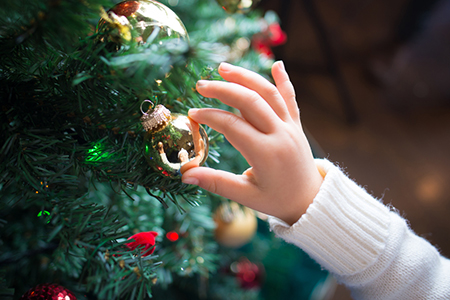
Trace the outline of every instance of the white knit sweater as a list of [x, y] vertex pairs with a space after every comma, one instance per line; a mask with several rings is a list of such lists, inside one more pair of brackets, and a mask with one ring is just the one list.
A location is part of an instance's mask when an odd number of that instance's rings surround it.
[[436, 248], [424, 239], [414, 234], [403, 218], [374, 198], [350, 179], [337, 167], [328, 161], [316, 159], [316, 164], [325, 178], [318, 194], [304, 215], [294, 224], [290, 226], [281, 220], [274, 217], [269, 218], [270, 228], [279, 236], [288, 242], [296, 245], [305, 251], [325, 269], [332, 273], [340, 283], [345, 284], [351, 291], [354, 299], [386, 300], [391, 299], [399, 300], [406, 299], [450, 299], [450, 261], [439, 254]]

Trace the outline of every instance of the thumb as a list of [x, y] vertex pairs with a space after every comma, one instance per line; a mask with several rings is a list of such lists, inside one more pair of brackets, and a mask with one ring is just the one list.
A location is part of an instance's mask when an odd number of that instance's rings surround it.
[[248, 176], [244, 175], [238, 175], [228, 172], [205, 167], [195, 167], [185, 171], [182, 176], [182, 182], [188, 184], [193, 184], [213, 193], [241, 203], [246, 202], [245, 199], [249, 199], [255, 188], [253, 184], [248, 180]]

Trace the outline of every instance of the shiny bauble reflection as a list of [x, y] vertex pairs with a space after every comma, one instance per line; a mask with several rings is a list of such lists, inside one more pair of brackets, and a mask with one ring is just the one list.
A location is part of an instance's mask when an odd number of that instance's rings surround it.
[[208, 156], [209, 144], [208, 138], [204, 128], [184, 115], [180, 114], [171, 114], [170, 119], [167, 124], [163, 128], [158, 127], [157, 130], [148, 130], [144, 139], [144, 145], [145, 157], [148, 163], [161, 175], [173, 178], [180, 178], [185, 171], [191, 168], [204, 164]]
[[[170, 9], [166, 6], [156, 1], [148, 0], [141, 0], [139, 1], [124, 1], [119, 3], [107, 12], [100, 20], [97, 26], [97, 31], [99, 34], [100, 41], [109, 41], [121, 44], [131, 40], [133, 35], [137, 42], [148, 43], [162, 43], [167, 39], [177, 39], [186, 41], [189, 39], [187, 31], [184, 25], [177, 15]], [[134, 36], [131, 31], [135, 32]]]
[[219, 5], [226, 11], [229, 13], [246, 13], [250, 11], [255, 7], [256, 7], [260, 0], [216, 0]]

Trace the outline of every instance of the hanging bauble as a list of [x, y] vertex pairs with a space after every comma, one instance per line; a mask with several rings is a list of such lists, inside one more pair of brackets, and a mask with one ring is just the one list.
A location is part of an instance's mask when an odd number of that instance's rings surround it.
[[[171, 113], [167, 108], [162, 105], [158, 105], [154, 108], [150, 107], [148, 111], [141, 116], [141, 121], [146, 133], [144, 140], [144, 149], [145, 157], [148, 162], [156, 171], [165, 176], [173, 178], [180, 178], [185, 171], [191, 168], [204, 164], [208, 155], [209, 143], [207, 135], [204, 129], [197, 123], [185, 115]], [[153, 105], [149, 99], [143, 102], [149, 102]]]
[[225, 203], [219, 206], [215, 212], [213, 218], [216, 224], [215, 234], [215, 238], [219, 244], [233, 248], [238, 248], [249, 242], [255, 234], [257, 229], [257, 220], [253, 210], [246, 207], [240, 207], [236, 202], [231, 202], [229, 203]]
[[125, 244], [130, 250], [134, 250], [139, 247], [143, 247], [141, 250], [141, 254], [142, 256], [146, 256], [151, 255], [154, 251], [154, 246], [156, 242], [154, 237], [158, 236], [158, 233], [153, 231], [150, 231], [146, 232], [142, 232], [135, 234], [128, 238], [128, 240], [135, 240], [133, 241]]
[[45, 283], [47, 284], [41, 284], [34, 287], [29, 290], [21, 296], [20, 300], [76, 300], [76, 298], [72, 292], [61, 285], [55, 284]]
[[120, 44], [132, 40], [134, 30], [135, 36], [137, 42], [148, 43], [163, 43], [165, 39], [178, 40], [189, 40], [187, 31], [183, 23], [174, 12], [164, 5], [156, 1], [148, 0], [140, 0], [138, 1], [124, 1], [119, 3], [102, 16], [97, 26], [97, 31], [99, 34], [100, 41], [111, 41]]
[[260, 1], [261, 0], [216, 0], [219, 5], [226, 11], [229, 13], [246, 13], [253, 9]]
[[274, 22], [266, 27], [261, 33], [255, 34], [252, 38], [252, 45], [254, 50], [259, 53], [264, 55], [269, 58], [274, 58], [274, 55], [272, 51], [272, 47], [283, 45], [287, 40], [287, 36], [285, 32], [281, 28], [280, 23]]
[[265, 274], [264, 266], [260, 263], [252, 263], [249, 259], [245, 257], [241, 257], [238, 261], [233, 262], [230, 266], [230, 271], [235, 274], [241, 287], [247, 289], [260, 288], [264, 280]]

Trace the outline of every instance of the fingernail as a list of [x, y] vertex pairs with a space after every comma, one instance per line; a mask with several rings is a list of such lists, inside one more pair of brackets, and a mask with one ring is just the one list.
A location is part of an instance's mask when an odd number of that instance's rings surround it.
[[206, 86], [208, 83], [208, 81], [206, 80], [201, 80], [197, 81], [197, 85], [196, 83], [197, 88], [201, 88]]
[[196, 114], [199, 109], [195, 108], [191, 108], [190, 110], [189, 108], [188, 115], [192, 117], [193, 116]]
[[197, 178], [193, 177], [182, 177], [182, 182], [186, 184], [194, 185], [198, 185], [199, 181]]
[[285, 72], [285, 66], [283, 61], [281, 60], [277, 62], [280, 64], [280, 65], [283, 71], [284, 70]]
[[226, 72], [230, 70], [232, 66], [231, 64], [224, 62], [222, 62], [219, 67], [220, 71], [224, 71]]

